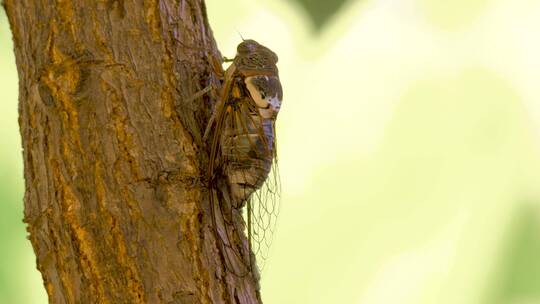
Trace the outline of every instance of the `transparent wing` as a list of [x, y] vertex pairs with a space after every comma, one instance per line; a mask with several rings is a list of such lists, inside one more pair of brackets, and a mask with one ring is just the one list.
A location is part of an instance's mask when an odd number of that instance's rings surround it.
[[[249, 151], [260, 151], [260, 155], [254, 156], [253, 159], [268, 159], [270, 168], [269, 173], [264, 178], [259, 188], [252, 193], [247, 200], [247, 207], [244, 213], [244, 217], [247, 224], [247, 232], [250, 248], [255, 257], [258, 268], [262, 271], [269, 255], [280, 209], [281, 189], [281, 183], [278, 164], [275, 125], [275, 120], [263, 120], [267, 125], [260, 123], [262, 119], [258, 113], [257, 109], [251, 101], [247, 97], [236, 112], [238, 134], [251, 133], [256, 134], [250, 144], [254, 146]], [[261, 147], [268, 147], [268, 149], [261, 149]], [[255, 127], [250, 130], [250, 126]]]
[[274, 159], [270, 173], [266, 181], [260, 189], [253, 193], [248, 202], [248, 209], [246, 215], [248, 223], [248, 238], [250, 242], [250, 246], [255, 256], [260, 272], [264, 269], [265, 263], [269, 256], [270, 250], [273, 240], [280, 208], [281, 185], [279, 173], [279, 169], [277, 159]]

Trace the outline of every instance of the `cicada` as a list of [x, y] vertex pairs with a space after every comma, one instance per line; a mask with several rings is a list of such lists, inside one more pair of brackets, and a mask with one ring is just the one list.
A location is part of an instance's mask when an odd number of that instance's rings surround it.
[[[209, 141], [210, 153], [207, 175], [210, 185], [210, 201], [214, 228], [228, 268], [238, 275], [243, 275], [257, 270], [255, 260], [261, 265], [270, 247], [279, 209], [280, 183], [277, 162], [276, 130], [275, 123], [282, 101], [282, 88], [279, 78], [277, 66], [278, 58], [274, 52], [253, 40], [245, 40], [237, 46], [237, 54], [223, 75], [223, 81], [217, 102], [205, 132], [205, 140]], [[244, 236], [247, 229], [247, 245]], [[239, 219], [243, 213], [244, 220]]]

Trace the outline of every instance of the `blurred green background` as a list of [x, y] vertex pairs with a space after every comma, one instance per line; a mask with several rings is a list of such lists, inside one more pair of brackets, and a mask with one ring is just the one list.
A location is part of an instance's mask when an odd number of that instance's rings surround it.
[[[270, 258], [263, 273], [262, 286], [265, 303], [458, 304], [540, 304], [540, 32], [540, 0], [347, 0], [334, 1], [312, 0], [206, 0], [212, 27], [223, 55], [232, 56], [240, 39], [237, 32], [271, 47], [280, 57], [280, 72], [286, 96], [278, 122], [280, 168], [283, 185], [282, 209]], [[47, 303], [45, 294], [22, 220], [22, 164], [17, 119], [17, 78], [8, 26], [3, 12], [0, 17], [0, 186], [0, 303]]]

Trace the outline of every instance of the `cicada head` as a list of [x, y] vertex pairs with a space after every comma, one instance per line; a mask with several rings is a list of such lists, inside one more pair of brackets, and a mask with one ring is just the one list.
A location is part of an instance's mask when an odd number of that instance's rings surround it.
[[241, 69], [250, 69], [273, 70], [277, 71], [276, 65], [278, 61], [278, 58], [276, 54], [268, 48], [260, 44], [254, 40], [249, 39], [241, 41], [237, 48], [237, 55], [235, 59], [236, 65]]

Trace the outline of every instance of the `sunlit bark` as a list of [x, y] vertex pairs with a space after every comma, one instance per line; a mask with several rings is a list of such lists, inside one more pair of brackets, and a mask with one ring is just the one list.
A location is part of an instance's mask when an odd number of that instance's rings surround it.
[[193, 100], [195, 93], [217, 80], [208, 59], [210, 55], [219, 58], [202, 0], [157, 0], [135, 1], [113, 0], [48, 0], [40, 1], [6, 0], [4, 4], [12, 30], [20, 84], [20, 128], [22, 136], [26, 186], [25, 203], [25, 219], [40, 271], [51, 303], [257, 303], [257, 283], [250, 277], [241, 278], [226, 272], [212, 229], [206, 189], [203, 178], [207, 152], [200, 137], [210, 114], [211, 100], [206, 96]]

